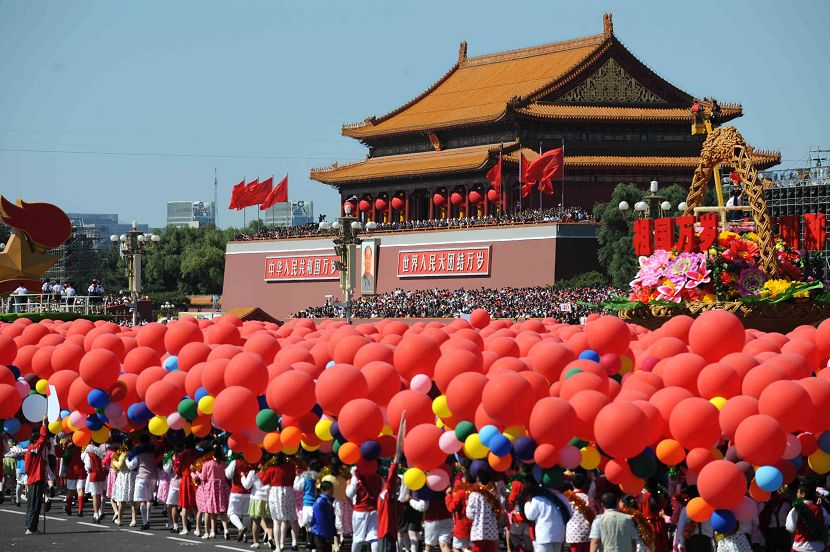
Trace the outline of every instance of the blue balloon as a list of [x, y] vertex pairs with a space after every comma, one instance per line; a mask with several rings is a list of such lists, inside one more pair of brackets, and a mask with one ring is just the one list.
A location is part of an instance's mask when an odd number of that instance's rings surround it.
[[760, 466], [755, 473], [755, 480], [758, 487], [767, 492], [773, 492], [779, 489], [783, 484], [783, 474], [775, 466]]
[[492, 439], [498, 435], [501, 435], [501, 433], [497, 427], [493, 425], [484, 425], [479, 431], [479, 436], [480, 442], [486, 446], [486, 447], [491, 448], [490, 443]]
[[96, 431], [102, 428], [104, 423], [98, 416], [97, 414], [89, 415], [86, 421], [86, 427], [92, 431]]
[[788, 460], [794, 467], [797, 472], [800, 471], [804, 464], [804, 457], [800, 456], [796, 456], [795, 458]]
[[337, 422], [333, 422], [330, 427], [330, 432], [335, 439], [341, 442], [346, 442], [347, 440], [342, 434], [339, 430], [339, 425]]
[[596, 351], [590, 350], [585, 350], [580, 353], [578, 357], [580, 359], [584, 359], [593, 361], [598, 363], [600, 360], [600, 355]]
[[469, 471], [471, 476], [473, 479], [477, 478], [478, 472], [483, 469], [489, 469], [489, 465], [487, 461], [481, 460], [474, 460], [470, 465]]
[[426, 501], [430, 500], [434, 497], [435, 493], [426, 485], [421, 488], [413, 492], [413, 495], [416, 499]]
[[176, 355], [171, 355], [165, 359], [163, 363], [163, 367], [168, 371], [174, 371], [179, 369], [178, 364], [178, 359]]
[[499, 434], [491, 439], [489, 447], [493, 454], [499, 457], [504, 457], [510, 453], [512, 444], [508, 438], [501, 434]]
[[8, 365], [7, 368], [11, 371], [13, 375], [15, 380], [20, 377], [20, 372], [19, 368], [13, 365]]
[[199, 387], [196, 392], [195, 395], [194, 400], [198, 403], [204, 396], [208, 396], [209, 394], [205, 388], [203, 387]]
[[87, 398], [89, 405], [96, 409], [102, 409], [106, 407], [110, 401], [108, 395], [105, 391], [98, 389], [94, 389], [89, 392]]
[[63, 419], [69, 416], [72, 413], [68, 410], [64, 410], [66, 409], [60, 411], [60, 418]]
[[127, 412], [129, 420], [138, 423], [144, 423], [153, 417], [153, 414], [144, 402], [137, 402], [139, 403], [134, 403], [129, 407]]
[[263, 410], [264, 409], [269, 408], [267, 404], [266, 398], [263, 394], [257, 397], [257, 398], [259, 409], [259, 410]]
[[3, 429], [6, 433], [11, 435], [16, 434], [20, 430], [21, 426], [20, 421], [16, 418], [8, 418], [3, 424]]
[[380, 445], [377, 441], [373, 440], [368, 440], [360, 445], [360, 451], [361, 455], [364, 459], [368, 461], [375, 460], [380, 457], [381, 449]]
[[514, 439], [513, 446], [514, 454], [515, 458], [521, 461], [527, 461], [533, 459], [536, 447], [535, 441], [531, 437], [521, 436]]
[[316, 404], [312, 407], [311, 412], [313, 413], [319, 418], [321, 418], [323, 414], [323, 410], [321, 406], [318, 404]]
[[714, 511], [711, 517], [710, 522], [713, 530], [722, 534], [731, 534], [737, 528], [737, 522], [735, 516], [730, 510], [720, 509]]
[[532, 469], [532, 474], [534, 478], [537, 482], [541, 482], [543, 474], [543, 471], [541, 467], [537, 465], [534, 465]]
[[332, 360], [328, 362], [325, 367], [326, 369], [330, 368], [336, 364], [334, 360]]
[[830, 452], [830, 431], [825, 431], [819, 436], [818, 440], [818, 444], [820, 449], [825, 452]]

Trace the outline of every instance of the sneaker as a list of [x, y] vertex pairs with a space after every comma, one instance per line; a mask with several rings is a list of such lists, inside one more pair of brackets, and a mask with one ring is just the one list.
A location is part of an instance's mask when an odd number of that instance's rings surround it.
[[25, 532], [26, 535], [35, 535], [39, 533], [39, 532], [37, 529], [33, 531], [27, 529]]
[[190, 532], [186, 529], [182, 529], [179, 533], [179, 535], [186, 535]]
[[270, 547], [272, 550], [276, 550], [277, 547], [275, 542], [274, 539], [270, 539], [269, 543]]
[[258, 549], [260, 544], [255, 542], [249, 547], [253, 549]]
[[198, 528], [193, 531], [193, 535], [197, 537], [200, 537], [201, 533]]
[[129, 525], [131, 527], [136, 527], [137, 523], [136, 520], [132, 520]]
[[203, 540], [207, 540], [209, 538], [209, 534], [207, 533], [205, 533], [201, 535], [201, 539]]
[[142, 523], [141, 530], [149, 530], [150, 528], [150, 523], [148, 522], [143, 524]]
[[242, 530], [238, 532], [237, 538], [237, 542], [242, 542], [245, 538], [247, 531], [247, 530], [244, 526]]

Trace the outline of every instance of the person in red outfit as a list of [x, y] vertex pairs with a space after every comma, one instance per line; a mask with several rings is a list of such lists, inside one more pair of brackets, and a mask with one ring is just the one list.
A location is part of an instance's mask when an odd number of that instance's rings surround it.
[[399, 507], [399, 503], [397, 499], [397, 490], [399, 481], [399, 477], [397, 472], [398, 466], [397, 461], [390, 465], [386, 480], [383, 489], [378, 497], [377, 503], [378, 521], [377, 538], [379, 543], [378, 552], [395, 552], [397, 549], [397, 534]]
[[77, 496], [79, 517], [83, 517], [84, 505], [84, 497], [87, 474], [82, 457], [82, 447], [76, 446], [73, 442], [68, 441], [65, 446], [63, 455], [64, 471], [67, 489], [65, 509], [66, 514], [72, 516], [72, 506], [75, 496]]
[[465, 470], [463, 476], [457, 480], [453, 487], [448, 488], [445, 500], [445, 504], [452, 515], [453, 525], [453, 542], [452, 547], [455, 552], [471, 552], [472, 548], [470, 537], [472, 522], [466, 515], [467, 499], [472, 482], [472, 478], [467, 470]]
[[369, 544], [373, 552], [377, 552], [377, 537], [378, 523], [377, 502], [384, 483], [383, 479], [376, 473], [362, 474], [356, 466], [352, 473], [352, 477], [346, 491], [347, 496], [354, 499], [352, 552], [360, 552], [364, 544]]
[[46, 489], [47, 456], [48, 446], [47, 419], [44, 415], [41, 426], [33, 428], [31, 438], [24, 457], [24, 466], [27, 478], [27, 493], [26, 534], [31, 535], [37, 534], [40, 514]]

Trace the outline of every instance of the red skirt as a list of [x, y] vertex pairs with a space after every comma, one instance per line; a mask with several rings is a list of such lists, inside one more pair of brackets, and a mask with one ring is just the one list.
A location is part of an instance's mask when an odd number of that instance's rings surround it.
[[178, 504], [180, 508], [194, 510], [197, 508], [196, 493], [196, 487], [189, 470], [183, 470], [180, 484], [179, 499]]

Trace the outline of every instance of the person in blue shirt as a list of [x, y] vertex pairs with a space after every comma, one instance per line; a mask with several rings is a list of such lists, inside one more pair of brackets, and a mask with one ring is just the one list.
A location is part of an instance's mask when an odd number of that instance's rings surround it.
[[322, 481], [320, 484], [320, 493], [313, 505], [313, 512], [310, 527], [314, 542], [314, 549], [317, 552], [331, 552], [333, 539], [336, 533], [335, 522], [335, 516], [333, 506], [333, 493], [334, 487], [331, 481]]

